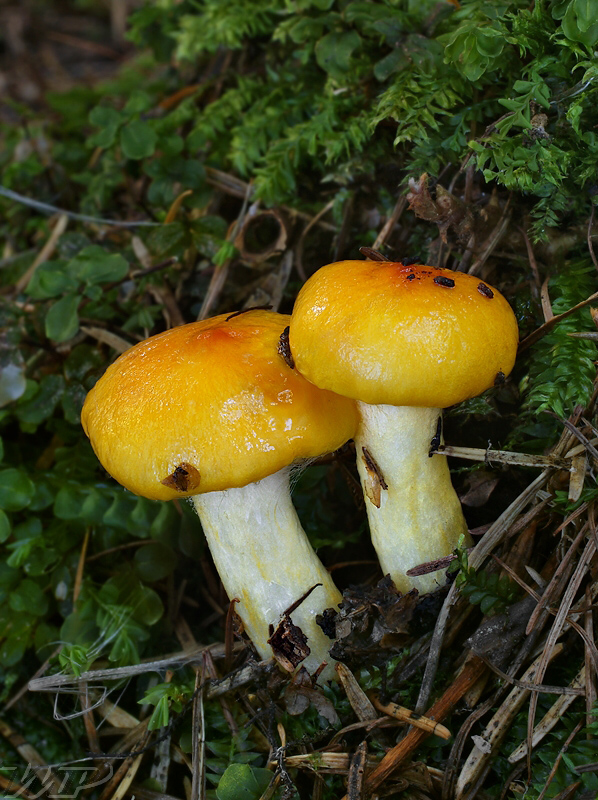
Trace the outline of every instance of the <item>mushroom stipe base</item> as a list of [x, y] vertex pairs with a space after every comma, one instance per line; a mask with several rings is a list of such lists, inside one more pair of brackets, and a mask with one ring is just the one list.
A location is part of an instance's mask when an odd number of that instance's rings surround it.
[[471, 543], [459, 500], [453, 487], [446, 459], [429, 454], [432, 442], [438, 434], [438, 421], [442, 414], [441, 409], [359, 403], [361, 422], [356, 439], [357, 464], [364, 489], [366, 506], [372, 539], [384, 574], [389, 574], [401, 593], [416, 587], [421, 594], [434, 590], [445, 583], [445, 572], [436, 572], [416, 577], [405, 575], [411, 567], [449, 555], [456, 548], [460, 537], [464, 535], [466, 547]]
[[326, 608], [337, 607], [342, 598], [329, 574], [315, 554], [303, 529], [291, 500], [289, 485], [290, 468], [285, 468], [261, 480], [244, 487], [195, 495], [191, 500], [197, 511], [217, 570], [230, 599], [237, 598], [236, 610], [262, 659], [272, 658], [272, 650], [268, 642], [270, 624], [276, 629], [285, 611], [303, 594], [316, 584], [320, 584], [290, 615], [293, 623], [307, 636], [310, 653], [301, 665], [313, 674], [324, 660], [329, 665], [320, 676], [320, 682], [335, 677], [333, 661], [328, 654], [332, 642], [317, 624], [315, 618]]

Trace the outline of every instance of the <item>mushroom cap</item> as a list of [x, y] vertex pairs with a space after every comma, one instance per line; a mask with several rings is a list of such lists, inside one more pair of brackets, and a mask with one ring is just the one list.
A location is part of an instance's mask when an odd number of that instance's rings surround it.
[[82, 424], [102, 465], [117, 481], [136, 494], [160, 500], [241, 487], [268, 476], [299, 459], [313, 458], [336, 449], [353, 436], [357, 425], [357, 412], [353, 401], [315, 387], [287, 364], [277, 350], [280, 337], [291, 318], [274, 312], [255, 310], [236, 315], [224, 315], [172, 329], [135, 345], [116, 360], [87, 395], [81, 415]]
[[395, 262], [343, 261], [324, 266], [308, 280], [299, 293], [292, 315], [289, 342], [296, 366], [308, 380], [320, 387], [369, 404], [444, 408], [481, 393], [510, 372], [514, 364], [518, 341], [518, 329], [514, 314], [504, 297], [479, 278], [467, 274], [418, 264], [407, 266]]

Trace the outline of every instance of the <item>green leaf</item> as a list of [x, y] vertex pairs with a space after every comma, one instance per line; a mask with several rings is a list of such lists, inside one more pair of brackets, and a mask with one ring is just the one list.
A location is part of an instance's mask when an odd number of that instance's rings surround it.
[[89, 654], [89, 648], [78, 645], [67, 645], [64, 645], [58, 656], [60, 665], [63, 669], [68, 670], [78, 678], [84, 672], [88, 670], [93, 662], [93, 658]]
[[0, 508], [9, 511], [19, 511], [28, 506], [35, 493], [35, 486], [32, 480], [21, 470], [10, 468], [0, 472]]
[[164, 258], [174, 254], [182, 253], [183, 249], [188, 246], [188, 235], [186, 226], [181, 222], [174, 222], [157, 227], [151, 231], [148, 237], [147, 244], [156, 257]]
[[164, 613], [164, 607], [159, 595], [149, 587], [141, 586], [135, 596], [139, 598], [137, 607], [135, 609], [135, 619], [144, 624], [149, 626], [153, 625], [161, 619]]
[[169, 699], [167, 695], [163, 695], [158, 701], [150, 718], [148, 725], [148, 730], [156, 730], [164, 727], [168, 724], [169, 718]]
[[121, 130], [120, 137], [120, 142], [123, 153], [127, 158], [138, 160], [151, 156], [155, 150], [158, 138], [156, 133], [152, 127], [146, 122], [142, 120], [133, 120]]
[[173, 572], [177, 561], [174, 551], [169, 547], [159, 542], [152, 542], [136, 550], [134, 559], [136, 570], [142, 581], [147, 582], [152, 582], [160, 580], [166, 577]]
[[476, 46], [478, 53], [483, 56], [495, 58], [499, 56], [502, 52], [506, 43], [503, 32], [492, 28], [485, 27], [478, 30], [476, 34]]
[[34, 300], [42, 300], [60, 296], [66, 292], [75, 291], [77, 287], [78, 282], [70, 270], [66, 261], [62, 260], [44, 262], [34, 273], [26, 289], [27, 294]]
[[230, 764], [226, 769], [219, 782], [216, 791], [217, 800], [258, 800], [268, 786], [274, 774], [267, 769], [254, 767], [244, 764]]
[[352, 55], [361, 44], [361, 38], [355, 30], [347, 32], [332, 32], [327, 34], [319, 40], [315, 47], [316, 59], [319, 66], [337, 80], [342, 80], [350, 68]]
[[51, 306], [46, 316], [45, 323], [45, 332], [47, 337], [52, 340], [58, 342], [64, 342], [74, 337], [79, 328], [79, 319], [78, 315], [79, 297], [73, 294], [68, 294]]
[[0, 588], [3, 590], [9, 590], [18, 584], [20, 577], [20, 573], [18, 569], [14, 568], [2, 561], [0, 561]]
[[98, 245], [91, 245], [82, 249], [69, 263], [68, 267], [72, 274], [76, 275], [79, 281], [94, 285], [104, 283], [119, 281], [125, 278], [129, 269], [128, 262], [119, 253], [109, 253], [102, 247]]
[[580, 42], [589, 47], [595, 46], [598, 41], [598, 23], [596, 20], [596, 14], [589, 19], [584, 15], [580, 17], [577, 11], [576, 2], [571, 2], [562, 20], [562, 27], [566, 37], [572, 41]]
[[122, 114], [115, 109], [105, 106], [97, 106], [91, 110], [88, 118], [90, 123], [102, 128], [118, 125], [122, 119]]
[[[105, 513], [103, 523], [107, 526], [113, 526], [119, 528], [127, 528], [129, 516], [135, 506], [136, 498], [130, 493], [123, 490], [118, 490], [115, 494], [112, 504]], [[143, 531], [140, 535], [147, 535]]]
[[97, 346], [92, 346], [86, 343], [82, 343], [74, 347], [68, 355], [64, 364], [64, 374], [68, 381], [81, 381], [91, 372], [99, 369], [104, 365], [105, 360], [102, 354], [98, 351]]
[[65, 418], [70, 423], [78, 426], [80, 423], [80, 415], [87, 393], [86, 387], [79, 383], [75, 383], [66, 387], [61, 403]]
[[52, 374], [44, 376], [38, 386], [37, 392], [28, 400], [19, 404], [16, 411], [19, 420], [23, 428], [33, 428], [52, 416], [65, 391], [65, 381], [61, 374]]
[[226, 261], [234, 257], [238, 251], [232, 242], [226, 241], [221, 244], [219, 249], [213, 258], [214, 264], [221, 267]]
[[0, 542], [5, 542], [11, 534], [11, 525], [10, 520], [6, 513], [2, 510], [0, 510]]
[[492, 608], [497, 602], [497, 598], [492, 595], [487, 595], [483, 597], [480, 603], [480, 608], [483, 614], [488, 614]]
[[153, 103], [151, 95], [143, 90], [135, 90], [130, 96], [124, 109], [124, 113], [132, 115], [137, 114], [142, 114], [150, 109]]
[[82, 506], [85, 500], [85, 495], [81, 488], [72, 486], [63, 486], [57, 493], [54, 503], [54, 515], [60, 519], [78, 519], [81, 515]]
[[111, 505], [112, 498], [105, 493], [103, 493], [92, 487], [87, 494], [81, 507], [81, 518], [86, 522], [93, 525], [101, 525], [105, 513]]
[[117, 662], [128, 665], [134, 664], [138, 664], [140, 659], [138, 648], [126, 629], [121, 629], [114, 639], [114, 643], [108, 655], [110, 661]]
[[0, 648], [0, 662], [4, 667], [9, 667], [19, 663], [22, 659], [30, 640], [30, 630], [28, 629], [9, 635]]
[[407, 58], [401, 49], [394, 49], [386, 56], [375, 64], [374, 69], [374, 74], [377, 80], [381, 82], [386, 81], [389, 76], [403, 67], [408, 63]]
[[29, 506], [29, 511], [38, 511], [47, 508], [52, 504], [54, 497], [54, 491], [48, 482], [42, 479], [36, 478], [35, 490], [35, 494]]
[[74, 644], [78, 644], [86, 647], [98, 637], [98, 630], [94, 620], [88, 618], [83, 614], [78, 611], [76, 611], [67, 616], [61, 628], [60, 635], [60, 640]]
[[574, 0], [573, 5], [577, 18], [577, 24], [580, 31], [587, 32], [598, 20], [598, 2], [595, 0]]
[[97, 106], [89, 113], [89, 122], [101, 129], [91, 136], [88, 141], [92, 147], [96, 147], [107, 148], [113, 145], [122, 120], [122, 115], [114, 109], [103, 106]]
[[37, 617], [43, 616], [47, 612], [48, 606], [48, 601], [44, 593], [38, 584], [34, 581], [30, 579], [25, 579], [9, 594], [9, 604], [12, 611], [29, 613]]
[[139, 497], [132, 512], [129, 516], [128, 525], [129, 530], [141, 538], [147, 538], [153, 520], [162, 505], [167, 505], [155, 501], [153, 502], [143, 497]]
[[[170, 503], [160, 503], [158, 512], [152, 522], [149, 531], [150, 538], [158, 539], [162, 536], [164, 536], [171, 532], [173, 528], [173, 505]], [[139, 535], [139, 530], [136, 534]]]

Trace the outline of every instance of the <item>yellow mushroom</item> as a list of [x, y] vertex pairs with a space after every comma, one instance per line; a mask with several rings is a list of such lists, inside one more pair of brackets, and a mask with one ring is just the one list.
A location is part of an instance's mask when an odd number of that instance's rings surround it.
[[518, 340], [518, 330], [514, 314], [504, 297], [485, 282], [470, 275], [418, 264], [408, 266], [395, 262], [345, 261], [324, 266], [309, 279], [298, 295], [290, 324], [289, 344], [297, 369], [315, 385], [358, 401], [361, 421], [355, 440], [358, 466], [364, 488], [372, 539], [384, 572], [389, 573], [399, 590], [433, 591], [440, 576], [435, 572], [419, 577], [408, 577], [407, 571], [418, 564], [439, 559], [451, 553], [467, 529], [458, 498], [452, 486], [446, 458], [429, 454], [441, 441], [441, 409], [477, 395], [508, 375], [514, 364]]
[[138, 344], [120, 356], [86, 396], [81, 422], [102, 465], [117, 481], [136, 494], [159, 500], [189, 497], [195, 505], [216, 566], [229, 597], [241, 600], [235, 607], [262, 659], [271, 657], [270, 626], [277, 627], [285, 610], [316, 584], [320, 584], [292, 614], [292, 622], [307, 636], [310, 653], [302, 663], [312, 673], [326, 659], [330, 642], [315, 621], [316, 614], [340, 601], [340, 594], [314, 552], [302, 528], [289, 496], [289, 465], [333, 451], [354, 435], [358, 419], [354, 402], [314, 386], [292, 369], [278, 352], [279, 339], [291, 318], [274, 312], [253, 310], [241, 314], [225, 315], [175, 328]]

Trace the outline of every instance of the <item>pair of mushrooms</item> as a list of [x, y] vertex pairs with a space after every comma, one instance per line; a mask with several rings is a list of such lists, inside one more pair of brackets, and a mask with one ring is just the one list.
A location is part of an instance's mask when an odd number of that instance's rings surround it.
[[188, 497], [194, 502], [219, 575], [262, 659], [273, 656], [269, 639], [291, 605], [316, 586], [292, 612], [292, 621], [308, 639], [303, 664], [311, 674], [327, 659], [330, 642], [314, 620], [323, 609], [339, 605], [341, 596], [308, 542], [289, 497], [290, 465], [334, 451], [352, 437], [355, 441], [372, 537], [382, 568], [401, 590], [431, 591], [439, 584], [436, 572], [415, 579], [405, 574], [412, 566], [450, 554], [467, 529], [444, 457], [431, 457], [432, 444], [441, 444], [441, 409], [480, 393], [511, 372], [519, 339], [515, 318], [506, 300], [494, 289], [470, 275], [432, 267], [389, 262], [348, 261], [331, 264], [315, 273], [299, 293], [292, 317], [257, 309], [181, 326], [141, 342], [118, 358], [87, 396], [81, 422], [101, 463], [116, 480], [136, 494], [159, 500]]

